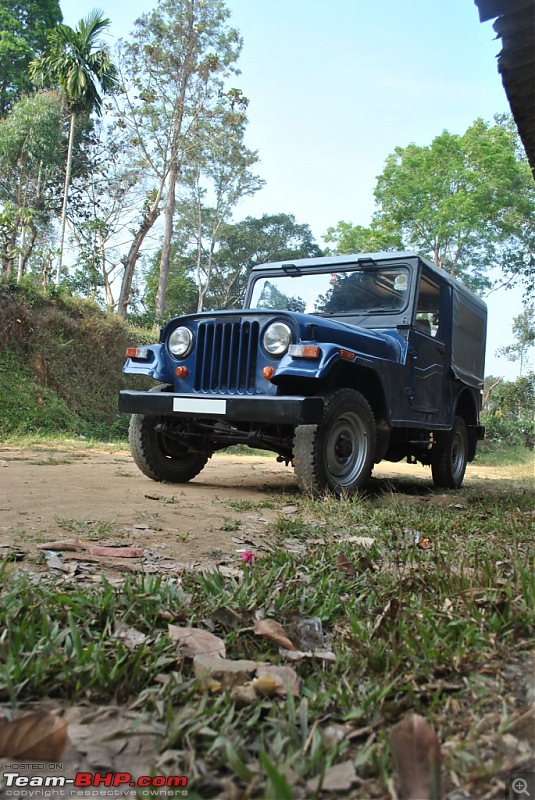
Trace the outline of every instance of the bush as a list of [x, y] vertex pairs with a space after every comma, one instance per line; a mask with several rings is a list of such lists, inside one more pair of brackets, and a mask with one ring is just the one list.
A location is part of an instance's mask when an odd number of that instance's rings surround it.
[[3, 412], [0, 424], [0, 436], [36, 432], [50, 433], [70, 431], [101, 438], [125, 438], [129, 418], [117, 412], [118, 391], [128, 386], [138, 388], [149, 383], [125, 377], [122, 373], [126, 347], [133, 343], [147, 343], [154, 340], [154, 333], [129, 326], [116, 316], [105, 312], [90, 301], [65, 296], [60, 292], [44, 293], [32, 286], [0, 283], [0, 406]]

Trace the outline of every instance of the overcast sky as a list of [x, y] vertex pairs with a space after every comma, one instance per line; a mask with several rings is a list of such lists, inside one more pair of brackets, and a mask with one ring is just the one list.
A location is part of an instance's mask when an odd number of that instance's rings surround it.
[[[368, 226], [374, 209], [373, 189], [387, 157], [396, 146], [427, 145], [445, 129], [461, 135], [478, 116], [491, 122], [495, 113], [510, 112], [495, 60], [501, 47], [490, 22], [480, 23], [474, 0], [410, 0], [409, 4], [393, 0], [227, 0], [232, 22], [243, 35], [244, 45], [239, 64], [242, 73], [232, 81], [250, 99], [247, 144], [261, 156], [258, 169], [267, 186], [254, 197], [241, 202], [235, 218], [282, 212], [293, 214], [300, 223], [309, 223], [320, 246], [326, 229], [342, 220]], [[511, 321], [522, 310], [520, 293], [501, 290], [488, 297], [489, 311], [487, 373], [516, 378], [518, 366], [495, 356], [496, 347], [512, 342]], [[99, 4], [87, 0], [60, 0], [65, 22], [71, 26], [97, 6], [112, 20], [109, 41], [129, 35], [135, 19], [154, 5], [153, 0], [108, 0]]]

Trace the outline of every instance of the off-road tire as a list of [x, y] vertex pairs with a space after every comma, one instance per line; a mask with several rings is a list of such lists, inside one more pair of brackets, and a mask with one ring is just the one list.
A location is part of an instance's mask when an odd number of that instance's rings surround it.
[[466, 423], [462, 417], [456, 415], [451, 431], [437, 432], [434, 436], [435, 440], [431, 451], [431, 467], [434, 486], [441, 488], [458, 489], [462, 486], [468, 460], [469, 446]]
[[294, 436], [293, 459], [295, 473], [299, 486], [303, 492], [319, 497], [328, 492], [338, 496], [350, 496], [364, 487], [371, 475], [376, 447], [376, 428], [373, 412], [365, 396], [352, 389], [345, 388], [336, 391], [325, 398], [324, 420], [321, 425], [301, 425], [296, 428]]
[[[155, 481], [174, 483], [185, 483], [195, 477], [204, 467], [212, 454], [191, 452], [175, 440], [156, 430], [156, 426], [162, 421], [162, 417], [138, 414], [133, 414], [130, 421], [129, 430], [129, 440], [131, 452], [134, 461], [143, 474]], [[164, 384], [149, 389], [153, 392], [159, 392], [172, 391], [172, 386]]]

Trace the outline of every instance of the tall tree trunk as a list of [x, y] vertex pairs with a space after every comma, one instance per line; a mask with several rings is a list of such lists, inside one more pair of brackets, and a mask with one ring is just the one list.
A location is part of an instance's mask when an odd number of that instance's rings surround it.
[[25, 261], [24, 257], [24, 253], [26, 238], [26, 227], [25, 223], [22, 223], [21, 234], [20, 239], [18, 260], [17, 281], [19, 283], [21, 282], [24, 272], [24, 265]]
[[56, 278], [55, 283], [59, 286], [60, 280], [63, 257], [66, 222], [68, 199], [68, 193], [70, 184], [72, 167], [72, 159], [74, 136], [74, 131], [76, 114], [72, 112], [70, 125], [67, 160], [63, 199], [60, 240], [60, 249], [56, 273]]
[[138, 230], [134, 237], [125, 261], [125, 266], [117, 308], [118, 315], [125, 320], [131, 295], [132, 284], [134, 276], [136, 263], [144, 240], [154, 224], [160, 213], [159, 207], [165, 181], [165, 176], [161, 181], [156, 195], [149, 208], [143, 217], [142, 221]]
[[169, 169], [168, 190], [164, 213], [164, 232], [160, 263], [160, 271], [158, 288], [156, 298], [156, 318], [158, 322], [162, 321], [164, 317], [166, 309], [166, 294], [169, 272], [173, 231], [174, 227], [173, 221], [176, 202], [176, 185], [178, 173], [178, 166], [176, 158], [173, 158]]
[[105, 241], [101, 232], [97, 232], [98, 242], [98, 251], [100, 255], [101, 267], [106, 299], [106, 305], [109, 311], [113, 311], [114, 305], [115, 305], [108, 272], [106, 268], [106, 256]]

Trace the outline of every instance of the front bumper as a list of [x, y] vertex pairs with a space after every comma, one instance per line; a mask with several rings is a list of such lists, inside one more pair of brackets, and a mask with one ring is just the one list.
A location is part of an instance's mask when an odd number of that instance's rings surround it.
[[246, 422], [260, 422], [281, 425], [319, 424], [323, 421], [324, 404], [323, 397], [284, 396], [258, 397], [220, 395], [207, 397], [203, 395], [179, 394], [168, 392], [145, 392], [125, 390], [120, 392], [118, 408], [120, 412], [153, 416], [168, 416], [194, 418], [201, 417]]

